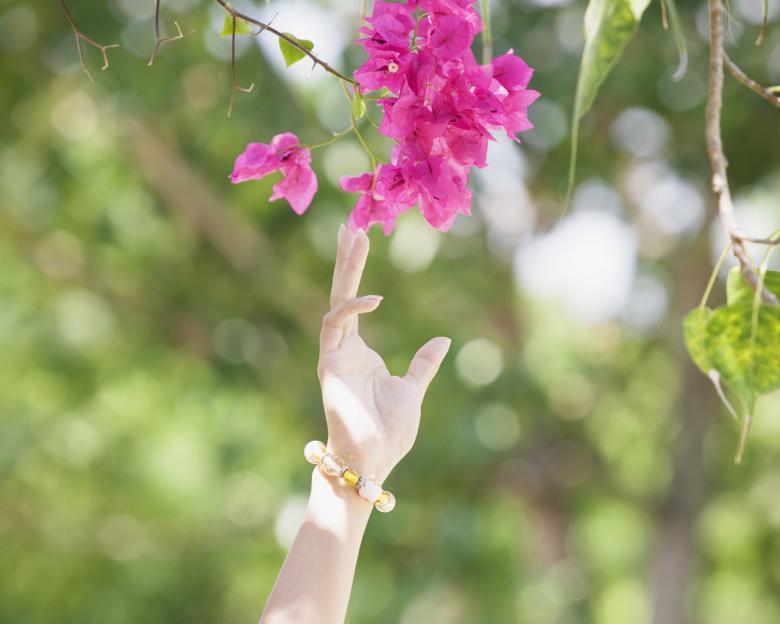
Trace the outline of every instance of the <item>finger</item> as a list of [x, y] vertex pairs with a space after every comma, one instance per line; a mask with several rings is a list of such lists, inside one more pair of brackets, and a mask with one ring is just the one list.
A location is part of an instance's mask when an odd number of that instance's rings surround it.
[[444, 337], [436, 337], [429, 341], [419, 349], [412, 360], [405, 378], [415, 382], [420, 390], [421, 395], [424, 395], [429, 385], [439, 368], [451, 345], [451, 339]]
[[359, 287], [360, 281], [365, 265], [368, 253], [369, 245], [369, 240], [364, 232], [360, 231], [352, 235], [352, 244], [342, 270], [333, 288], [332, 305], [335, 306], [355, 297]]
[[336, 259], [334, 268], [331, 293], [330, 298], [331, 307], [334, 307], [338, 302], [334, 300], [348, 260], [354, 237], [348, 228], [343, 224], [339, 227]]
[[338, 348], [346, 332], [347, 325], [354, 320], [357, 315], [375, 310], [384, 298], [375, 294], [362, 297], [350, 299], [338, 305], [324, 316], [320, 339], [320, 353], [324, 354]]

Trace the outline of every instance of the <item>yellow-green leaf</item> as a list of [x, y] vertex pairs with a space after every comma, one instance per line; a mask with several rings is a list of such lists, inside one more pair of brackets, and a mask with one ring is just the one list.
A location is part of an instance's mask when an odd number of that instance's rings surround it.
[[571, 193], [575, 177], [579, 122], [591, 107], [599, 89], [608, 75], [621, 56], [627, 44], [635, 34], [643, 13], [649, 4], [649, 0], [590, 0], [584, 18], [585, 43], [582, 56], [576, 90], [572, 124], [572, 134], [569, 179], [569, 193]]
[[713, 367], [706, 350], [707, 325], [713, 311], [708, 308], [698, 307], [687, 314], [684, 320], [684, 336], [686, 345], [690, 356], [693, 361], [705, 374], [709, 374]]
[[355, 120], [359, 120], [366, 114], [367, 110], [366, 104], [364, 99], [358, 90], [351, 102], [351, 112], [352, 116]]
[[[253, 26], [247, 21], [237, 17], [235, 21], [235, 35], [249, 35], [253, 34], [254, 30]], [[223, 27], [221, 34], [222, 37], [230, 37], [233, 33], [233, 19], [230, 14], [226, 13], [224, 18]]]
[[754, 310], [752, 301], [742, 301], [735, 304], [722, 307], [713, 311], [706, 328], [706, 353], [712, 365], [748, 406], [759, 396], [780, 388], [780, 309], [761, 305], [756, 312], [755, 339], [753, 343], [753, 330]]
[[[297, 47], [285, 39], [279, 37], [279, 47], [287, 67], [291, 66], [305, 57], [307, 55], [298, 47]], [[312, 41], [304, 39], [300, 39], [289, 33], [283, 33], [285, 36], [294, 41], [299, 45], [309, 51], [313, 49], [314, 45]]]
[[[734, 267], [728, 274], [726, 287], [727, 293], [727, 301], [729, 305], [742, 301], [753, 301], [755, 293], [748, 283], [747, 283], [738, 267]], [[764, 287], [780, 299], [780, 272], [776, 271], [767, 271], [764, 277]]]

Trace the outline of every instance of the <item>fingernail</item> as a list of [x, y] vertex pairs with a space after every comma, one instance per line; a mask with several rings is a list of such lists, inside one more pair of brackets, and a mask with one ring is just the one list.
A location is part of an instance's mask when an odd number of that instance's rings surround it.
[[363, 299], [369, 302], [374, 302], [378, 303], [382, 301], [384, 297], [379, 295], [368, 295], [363, 297]]
[[445, 351], [447, 351], [451, 348], [452, 340], [448, 337], [441, 336], [437, 338], [437, 339], [447, 346], [445, 346]]

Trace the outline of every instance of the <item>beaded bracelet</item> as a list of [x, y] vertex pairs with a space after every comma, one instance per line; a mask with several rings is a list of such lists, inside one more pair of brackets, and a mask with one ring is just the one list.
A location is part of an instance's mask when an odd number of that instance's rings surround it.
[[386, 514], [394, 509], [396, 500], [393, 494], [385, 490], [371, 477], [363, 477], [336, 455], [328, 451], [326, 445], [319, 441], [311, 441], [304, 447], [304, 455], [307, 461], [317, 466], [322, 474], [331, 477], [337, 477], [349, 485], [355, 488], [361, 497], [374, 505], [377, 510]]

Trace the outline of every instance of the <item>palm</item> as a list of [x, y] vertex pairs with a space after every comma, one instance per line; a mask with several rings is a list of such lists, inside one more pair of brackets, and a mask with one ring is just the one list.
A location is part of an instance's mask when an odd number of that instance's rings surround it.
[[449, 346], [449, 340], [444, 338], [433, 339], [418, 352], [406, 376], [400, 377], [390, 375], [381, 357], [364, 342], [357, 332], [357, 314], [374, 310], [382, 299], [378, 297], [355, 297], [368, 251], [368, 238], [361, 232], [353, 236], [342, 228], [339, 235], [339, 247], [331, 299], [332, 309], [323, 322], [319, 371], [328, 426], [330, 447], [368, 473], [373, 470], [379, 479], [384, 479], [391, 469], [410, 449], [415, 439], [419, 424], [421, 404], [425, 389], [435, 373]]

